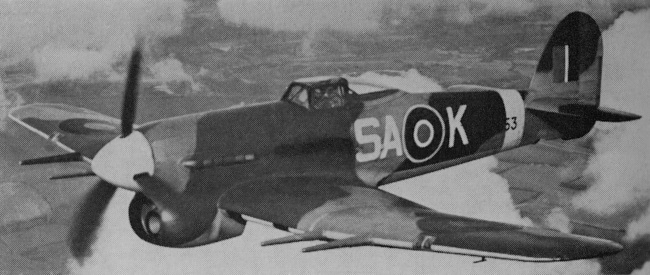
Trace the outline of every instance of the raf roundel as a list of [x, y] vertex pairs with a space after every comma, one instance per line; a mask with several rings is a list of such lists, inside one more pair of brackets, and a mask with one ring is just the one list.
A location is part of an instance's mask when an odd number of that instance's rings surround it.
[[430, 106], [421, 104], [410, 107], [406, 113], [404, 119], [402, 135], [405, 150], [405, 154], [410, 161], [414, 163], [422, 163], [432, 158], [441, 149], [446, 133], [445, 124], [439, 112]]

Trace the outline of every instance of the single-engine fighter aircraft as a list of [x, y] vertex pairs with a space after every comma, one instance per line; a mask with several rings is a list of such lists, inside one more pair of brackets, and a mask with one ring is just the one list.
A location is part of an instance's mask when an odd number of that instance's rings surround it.
[[303, 79], [292, 82], [281, 99], [277, 101], [187, 115], [134, 125], [141, 52], [139, 45], [133, 51], [127, 78], [121, 121], [83, 108], [54, 104], [32, 104], [15, 109], [9, 114], [13, 120], [71, 153], [22, 161], [23, 165], [80, 161], [90, 163], [88, 173], [59, 175], [53, 178], [96, 176], [100, 181], [82, 204], [70, 234], [71, 252], [80, 259], [87, 255], [102, 214], [88, 209], [105, 208], [117, 187], [137, 192], [129, 208], [130, 223], [136, 234], [149, 243], [169, 247], [189, 247], [203, 245], [241, 235], [247, 221], [258, 222], [293, 233], [287, 237], [265, 241], [262, 245], [319, 240], [325, 243], [303, 248], [304, 252], [367, 245], [427, 251], [532, 262], [563, 261], [599, 257], [620, 252], [623, 247], [613, 241], [543, 229], [483, 220], [442, 213], [381, 190], [381, 186], [544, 140], [578, 138], [588, 133], [596, 121], [620, 122], [640, 119], [637, 115], [599, 107], [602, 58], [601, 33], [595, 21], [588, 14], [573, 12], [559, 23], [544, 50], [529, 88], [512, 90], [466, 85], [450, 86], [446, 91], [413, 94], [408, 87], [367, 81], [353, 75]]

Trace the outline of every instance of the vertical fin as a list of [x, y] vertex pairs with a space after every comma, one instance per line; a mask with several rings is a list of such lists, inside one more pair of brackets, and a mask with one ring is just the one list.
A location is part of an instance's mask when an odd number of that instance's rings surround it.
[[596, 118], [592, 116], [584, 116], [580, 114], [595, 113], [598, 109], [599, 105], [601, 81], [603, 48], [600, 28], [592, 17], [582, 12], [573, 12], [559, 22], [543, 51], [529, 88], [530, 95], [526, 100], [526, 110], [537, 119], [531, 118], [531, 125], [536, 125], [532, 121], [538, 121], [540, 135], [535, 138], [552, 139], [558, 138], [569, 139], [582, 137], [590, 131], [595, 124]]
[[582, 12], [573, 12], [565, 17], [557, 26], [545, 47], [533, 77], [530, 84], [530, 90], [535, 94], [535, 98], [546, 97], [570, 99], [575, 103], [595, 106], [599, 105], [602, 64], [602, 41], [600, 28], [592, 17]]

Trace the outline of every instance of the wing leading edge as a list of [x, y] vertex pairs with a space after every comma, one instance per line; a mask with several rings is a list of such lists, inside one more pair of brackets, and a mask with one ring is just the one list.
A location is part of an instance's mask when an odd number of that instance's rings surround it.
[[381, 190], [358, 186], [336, 179], [322, 179], [301, 177], [281, 178], [271, 178], [243, 184], [228, 191], [220, 198], [219, 207], [225, 210], [243, 215], [246, 220], [257, 221], [293, 232], [297, 235], [266, 241], [262, 245], [270, 245], [312, 240], [323, 240], [327, 243], [305, 248], [304, 252], [346, 247], [370, 245], [502, 259], [535, 262], [564, 261], [598, 257], [618, 253], [623, 247], [619, 244], [608, 240], [563, 233], [558, 231], [500, 223], [441, 213]]
[[9, 118], [21, 125], [56, 144], [63, 149], [72, 153], [79, 153], [87, 161], [93, 158], [98, 151], [106, 144], [120, 134], [120, 120], [86, 109], [60, 104], [32, 104], [13, 109], [9, 114]]

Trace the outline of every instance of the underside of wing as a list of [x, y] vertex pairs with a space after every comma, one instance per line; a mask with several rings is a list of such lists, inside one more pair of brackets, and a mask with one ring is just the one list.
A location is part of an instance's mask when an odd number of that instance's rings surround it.
[[30, 105], [22, 106], [12, 110], [9, 115], [12, 120], [45, 138], [53, 142], [65, 150], [78, 153], [86, 159], [92, 159], [97, 152], [107, 143], [120, 134], [120, 120], [85, 109], [61, 104], [32, 104]]
[[268, 179], [245, 183], [228, 191], [220, 198], [219, 208], [242, 215], [246, 220], [257, 221], [290, 231], [295, 235], [267, 241], [264, 245], [278, 244], [309, 240], [323, 240], [327, 243], [305, 248], [305, 252], [352, 246], [370, 245], [523, 261], [559, 261], [589, 258], [612, 254], [623, 249], [619, 244], [607, 240], [562, 233], [557, 231], [493, 222], [441, 213], [381, 190], [359, 186], [342, 180], [300, 177]]

